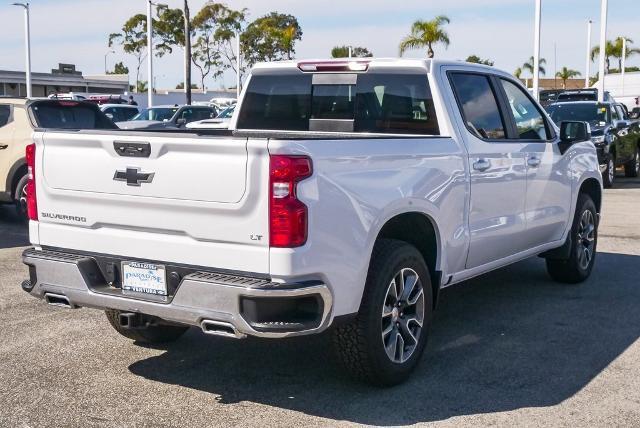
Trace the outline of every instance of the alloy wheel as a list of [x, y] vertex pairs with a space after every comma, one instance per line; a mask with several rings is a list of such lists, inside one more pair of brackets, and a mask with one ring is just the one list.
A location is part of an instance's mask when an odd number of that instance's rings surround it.
[[27, 185], [25, 184], [20, 191], [19, 197], [18, 201], [21, 212], [27, 213]]
[[412, 356], [418, 345], [421, 335], [425, 314], [425, 300], [423, 286], [419, 276], [413, 269], [405, 268], [398, 271], [391, 281], [388, 287], [382, 311], [382, 341], [388, 358], [395, 363], [404, 363]]
[[595, 238], [596, 228], [594, 215], [589, 209], [583, 212], [580, 220], [577, 238], [578, 252], [577, 256], [579, 265], [581, 269], [586, 270], [594, 257]]
[[608, 165], [608, 172], [609, 182], [612, 184], [615, 178], [615, 164], [613, 159], [610, 159]]

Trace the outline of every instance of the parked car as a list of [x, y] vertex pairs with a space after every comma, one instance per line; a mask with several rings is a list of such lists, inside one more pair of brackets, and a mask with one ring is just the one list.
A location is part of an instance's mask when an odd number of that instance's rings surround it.
[[585, 121], [589, 123], [591, 127], [592, 140], [598, 150], [598, 158], [603, 175], [604, 187], [611, 188], [615, 180], [617, 167], [623, 166], [626, 177], [637, 177], [640, 171], [640, 122], [629, 119], [626, 111], [621, 104], [608, 102], [600, 103], [593, 101], [584, 101], [580, 102], [557, 103], [548, 107], [548, 111], [552, 119], [557, 123], [564, 121], [574, 120]]
[[211, 119], [207, 119], [190, 123], [186, 125], [186, 129], [226, 129], [228, 128], [235, 110], [235, 105], [228, 107], [224, 110], [215, 118]]
[[131, 130], [140, 129], [154, 130], [182, 128], [187, 124], [192, 122], [215, 117], [216, 113], [216, 109], [208, 106], [157, 106], [143, 110], [129, 121], [115, 122], [119, 128]]
[[[594, 88], [585, 88], [587, 89], [573, 90], [567, 90], [562, 92], [557, 95], [555, 102], [563, 102], [586, 101], [598, 101], [598, 89]], [[604, 100], [607, 102], [615, 102], [608, 91], [605, 91]]]
[[116, 128], [94, 105], [72, 101], [39, 99], [34, 101], [21, 98], [0, 98], [0, 203], [9, 204], [14, 204], [20, 215], [26, 219], [27, 215], [26, 208], [26, 190], [28, 179], [28, 170], [25, 155], [25, 149], [32, 141], [32, 134], [35, 128], [46, 128], [85, 129], [89, 128], [108, 129]]
[[129, 121], [130, 120], [139, 113], [139, 108], [136, 106], [125, 104], [104, 104], [100, 106], [100, 110], [106, 114], [112, 121], [117, 122]]
[[107, 104], [112, 105], [123, 105], [128, 104], [128, 100], [121, 97], [121, 95], [98, 94], [94, 94], [89, 96], [86, 100], [87, 101], [95, 103], [99, 105], [103, 105]]
[[[332, 326], [334, 348], [351, 374], [369, 382], [388, 385], [405, 381], [421, 359], [440, 289], [529, 257], [545, 256], [549, 275], [559, 282], [578, 283], [588, 278], [595, 263], [602, 186], [596, 151], [585, 122], [562, 122], [559, 130], [517, 79], [492, 67], [435, 60], [362, 60], [259, 64], [251, 74], [228, 131], [201, 135], [182, 131], [157, 134], [128, 131], [37, 132], [28, 150], [31, 168], [36, 168], [29, 192], [32, 248], [22, 255], [31, 275], [22, 285], [25, 291], [56, 306], [103, 308], [111, 325], [125, 337], [141, 342], [175, 341], [192, 325], [205, 333], [230, 338], [260, 337], [277, 338], [320, 333]], [[82, 161], [65, 155], [81, 145]]]
[[551, 104], [557, 101], [557, 98], [559, 94], [564, 92], [566, 90], [560, 89], [551, 89], [547, 90], [540, 90], [539, 95], [539, 99], [540, 103], [544, 108]]

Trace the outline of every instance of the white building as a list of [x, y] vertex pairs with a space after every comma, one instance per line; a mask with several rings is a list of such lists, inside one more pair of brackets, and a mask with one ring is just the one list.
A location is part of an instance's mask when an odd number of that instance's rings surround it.
[[[605, 76], [605, 91], [607, 91], [618, 101], [625, 104], [630, 109], [634, 107], [640, 106], [640, 100], [636, 100], [640, 95], [640, 72], [626, 72], [624, 78], [624, 83], [621, 74], [609, 74]], [[592, 86], [596, 89], [598, 86], [598, 82]]]

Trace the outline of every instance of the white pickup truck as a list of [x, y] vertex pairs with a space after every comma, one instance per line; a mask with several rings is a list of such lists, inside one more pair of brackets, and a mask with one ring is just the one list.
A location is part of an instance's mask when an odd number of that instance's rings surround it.
[[532, 256], [544, 256], [552, 279], [575, 284], [588, 278], [594, 265], [603, 182], [587, 123], [563, 121], [558, 129], [514, 77], [491, 67], [433, 60], [383, 60], [278, 62], [254, 68], [228, 131], [183, 130], [166, 132], [37, 130], [26, 154], [29, 167], [28, 204], [31, 247], [23, 253], [31, 275], [22, 285], [24, 290], [52, 305], [103, 309], [116, 331], [139, 342], [175, 341], [190, 325], [200, 327], [204, 333], [235, 338], [250, 336], [273, 338], [320, 333], [331, 327], [334, 346], [350, 373], [369, 382], [388, 385], [404, 381], [420, 360], [440, 289]]

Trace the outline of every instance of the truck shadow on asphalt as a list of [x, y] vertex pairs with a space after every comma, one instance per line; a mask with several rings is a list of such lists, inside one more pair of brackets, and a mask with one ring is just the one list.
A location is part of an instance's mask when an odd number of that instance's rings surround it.
[[555, 405], [571, 397], [584, 387], [640, 337], [640, 285], [638, 281], [640, 256], [601, 253], [592, 278], [580, 286], [570, 286], [554, 283], [545, 275], [543, 260], [531, 259], [445, 290], [433, 327], [429, 345], [419, 368], [407, 383], [390, 389], [373, 388], [353, 382], [334, 366], [328, 350], [329, 342], [327, 335], [278, 341], [251, 340], [235, 341], [206, 337], [196, 330], [191, 331], [161, 355], [134, 363], [129, 368], [132, 373], [154, 381], [178, 385], [214, 394], [220, 403], [254, 402], [325, 418], [371, 425], [400, 425], [442, 420], [457, 416]]
[[29, 245], [28, 227], [27, 222], [19, 218], [13, 206], [4, 206], [0, 205], [0, 249], [21, 247]]

